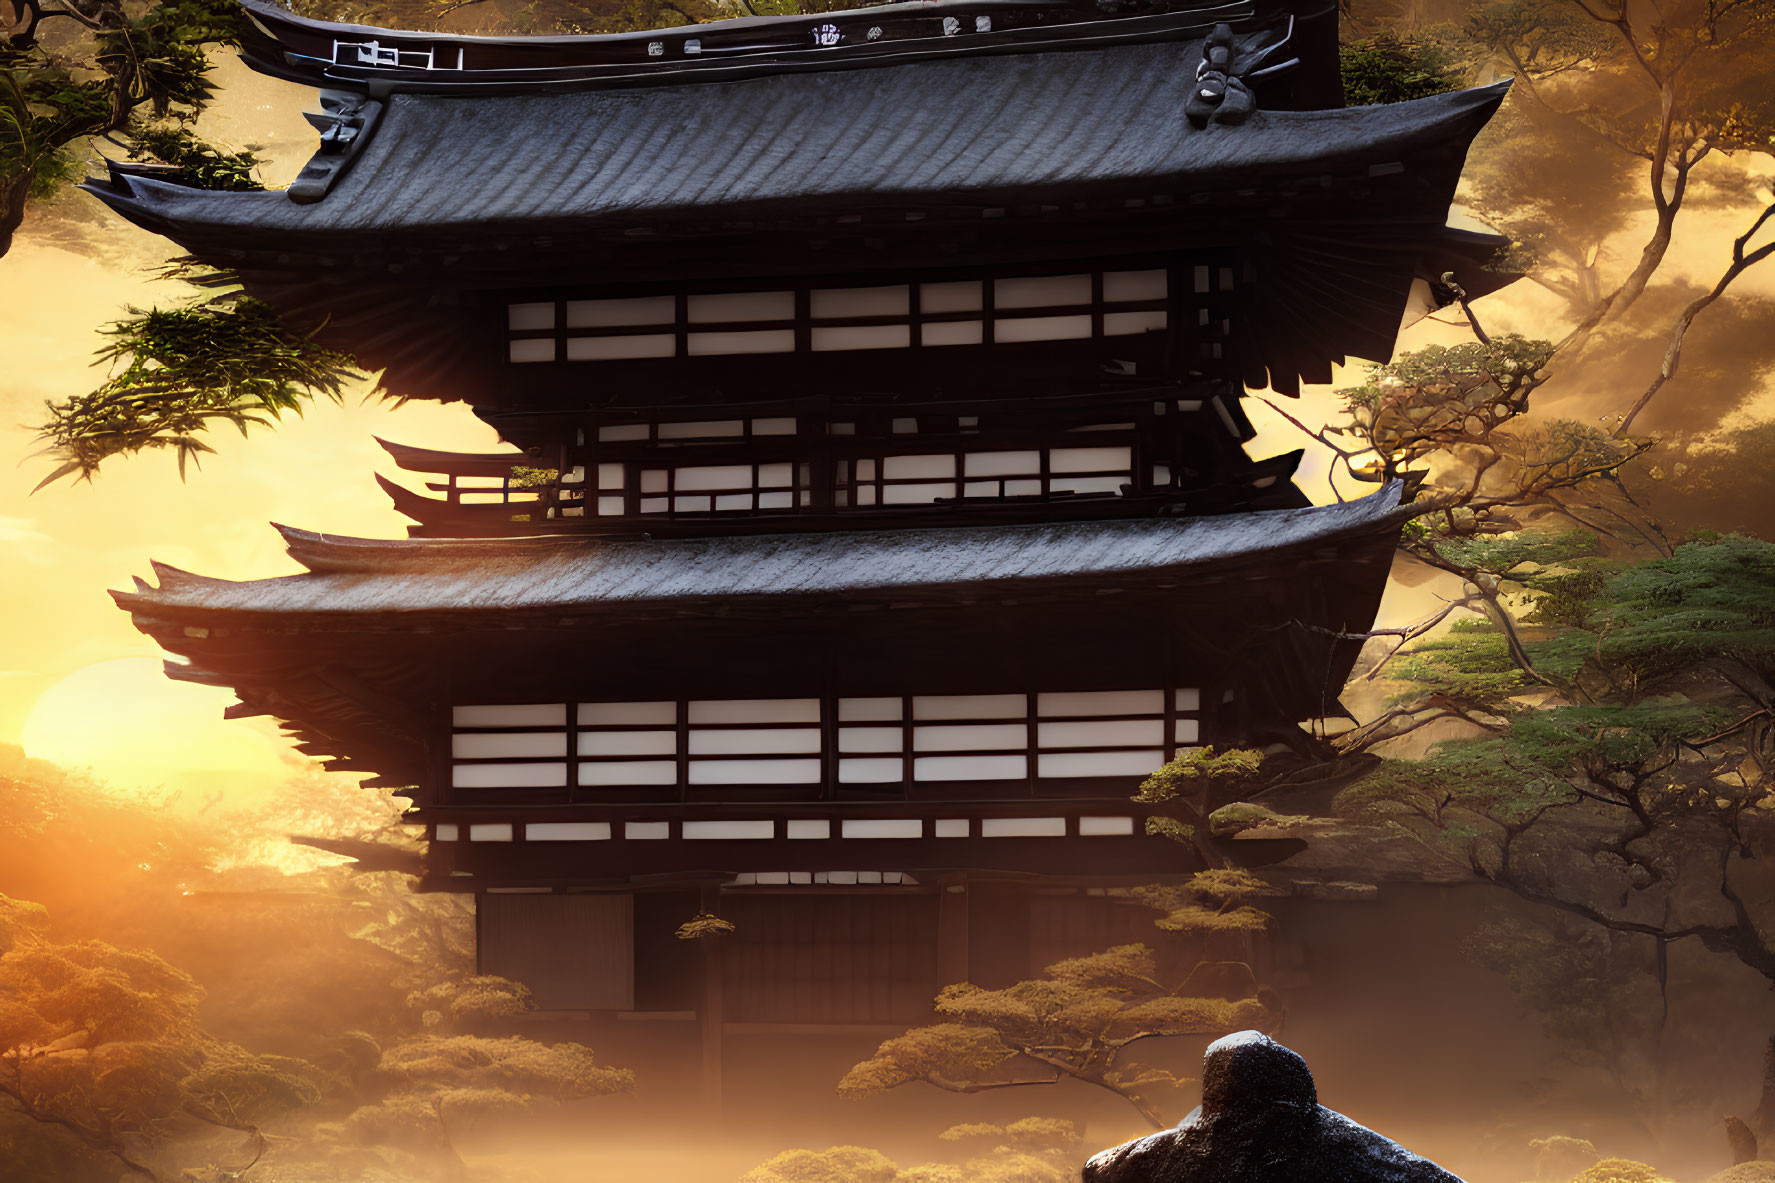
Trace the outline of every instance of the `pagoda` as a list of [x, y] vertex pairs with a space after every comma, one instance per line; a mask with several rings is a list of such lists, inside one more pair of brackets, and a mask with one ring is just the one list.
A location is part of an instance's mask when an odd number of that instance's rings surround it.
[[[177, 660], [170, 676], [233, 689], [231, 715], [276, 717], [310, 754], [404, 793], [429, 842], [423, 888], [476, 894], [482, 970], [528, 981], [542, 1007], [601, 1016], [683, 1016], [718, 1063], [724, 1033], [916, 1021], [945, 982], [1003, 983], [1138, 930], [1116, 889], [1193, 871], [1191, 850], [1148, 832], [1133, 793], [1143, 776], [1197, 745], [1301, 745], [1303, 721], [1330, 716], [1378, 605], [1407, 508], [1396, 485], [1351, 502], [1313, 507], [1291, 481], [1300, 454], [1247, 458], [1246, 388], [1294, 395], [1348, 357], [1387, 359], [1405, 315], [1456, 289], [1477, 297], [1508, 278], [1485, 267], [1501, 240], [1445, 225], [1468, 145], [1504, 96], [1497, 86], [1368, 109], [1342, 107], [1334, 4], [1317, 0], [1144, 3], [1074, 0], [944, 0], [603, 36], [508, 38], [403, 32], [315, 21], [248, 0], [250, 65], [319, 89], [319, 150], [288, 190], [244, 193], [183, 189], [124, 162], [87, 187], [121, 215], [235, 275], [293, 326], [357, 357], [398, 397], [463, 401], [509, 448], [470, 456], [385, 444], [409, 484], [382, 481], [413, 536], [384, 542], [281, 528], [302, 575], [233, 583], [164, 567], [116, 601]], [[701, 909], [738, 925], [706, 981], [673, 929]]]

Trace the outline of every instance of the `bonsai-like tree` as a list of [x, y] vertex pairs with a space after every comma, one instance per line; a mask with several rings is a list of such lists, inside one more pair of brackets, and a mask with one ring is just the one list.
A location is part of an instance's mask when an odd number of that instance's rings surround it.
[[[872, 1057], [854, 1066], [837, 1086], [843, 1096], [864, 1097], [918, 1081], [955, 1094], [1075, 1080], [1103, 1089], [1123, 1099], [1158, 1129], [1169, 1125], [1166, 1096], [1193, 1083], [1169, 1069], [1135, 1063], [1128, 1053], [1136, 1045], [1168, 1037], [1219, 1036], [1240, 1029], [1278, 1030], [1284, 1013], [1273, 993], [1258, 988], [1245, 962], [1202, 959], [1179, 977], [1161, 973], [1161, 958], [1147, 945], [1133, 944], [1050, 964], [1040, 977], [995, 990], [961, 982], [943, 989], [933, 1007], [942, 1021], [912, 1029], [881, 1044]], [[1137, 901], [1162, 913], [1156, 923], [1162, 931], [1214, 947], [1265, 930], [1271, 918], [1249, 902], [1275, 891], [1247, 872], [1218, 869], [1198, 874], [1184, 884], [1133, 889]]]

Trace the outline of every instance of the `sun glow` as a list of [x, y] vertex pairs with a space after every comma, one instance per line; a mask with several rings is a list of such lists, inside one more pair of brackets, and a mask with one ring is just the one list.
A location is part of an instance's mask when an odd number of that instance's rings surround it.
[[222, 689], [171, 681], [164, 676], [159, 660], [143, 657], [100, 662], [77, 669], [40, 694], [24, 723], [22, 738], [27, 753], [71, 769], [86, 770], [120, 794], [135, 796], [174, 794], [182, 805], [201, 810], [221, 795], [230, 809], [257, 803], [308, 763], [278, 737], [250, 723], [223, 720], [222, 711], [234, 696]]

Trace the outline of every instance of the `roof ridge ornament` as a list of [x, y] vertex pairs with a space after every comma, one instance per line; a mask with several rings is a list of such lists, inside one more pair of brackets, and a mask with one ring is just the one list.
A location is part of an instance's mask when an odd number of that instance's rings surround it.
[[320, 95], [321, 112], [305, 112], [305, 119], [321, 133], [319, 148], [286, 191], [291, 201], [297, 204], [318, 203], [345, 173], [366, 145], [384, 110], [384, 103], [349, 91], [321, 90]]
[[1235, 54], [1238, 47], [1230, 25], [1223, 23], [1216, 25], [1203, 42], [1203, 57], [1196, 70], [1197, 84], [1186, 103], [1186, 115], [1193, 126], [1201, 128], [1212, 122], [1236, 126], [1245, 122], [1256, 109], [1255, 94], [1236, 72]]

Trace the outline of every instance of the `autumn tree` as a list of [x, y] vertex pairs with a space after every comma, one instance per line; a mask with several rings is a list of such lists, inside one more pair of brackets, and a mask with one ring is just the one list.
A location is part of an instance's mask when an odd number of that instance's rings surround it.
[[964, 1149], [967, 1157], [958, 1162], [935, 1161], [902, 1167], [877, 1150], [854, 1146], [833, 1146], [823, 1150], [791, 1149], [777, 1155], [742, 1175], [741, 1183], [1069, 1183], [1077, 1178], [1080, 1165], [1078, 1147], [1082, 1137], [1072, 1123], [1063, 1119], [1031, 1117], [1003, 1124], [970, 1122], [941, 1132], [938, 1139]]
[[[1278, 1001], [1258, 988], [1245, 962], [1202, 959], [1183, 973], [1166, 974], [1154, 949], [1137, 943], [1054, 963], [1039, 977], [994, 990], [963, 982], [946, 987], [933, 1004], [940, 1021], [884, 1041], [871, 1058], [854, 1066], [838, 1084], [840, 1094], [860, 1098], [918, 1081], [957, 1094], [1074, 1080], [1115, 1093], [1159, 1129], [1167, 1125], [1167, 1096], [1193, 1082], [1167, 1069], [1136, 1063], [1129, 1053], [1137, 1045], [1167, 1037], [1218, 1036], [1241, 1029], [1277, 1030], [1282, 1017]], [[1136, 901], [1161, 913], [1155, 922], [1162, 931], [1214, 947], [1216, 938], [1240, 938], [1268, 927], [1270, 917], [1250, 903], [1275, 891], [1248, 873], [1218, 869], [1199, 873], [1184, 884], [1133, 889]]]
[[262, 1056], [210, 1036], [197, 1020], [203, 991], [193, 979], [150, 952], [127, 951], [93, 939], [67, 944], [50, 940], [47, 910], [0, 895], [0, 1098], [32, 1121], [117, 1160], [132, 1173], [150, 1180], [174, 1179], [168, 1147], [186, 1123], [241, 1129], [259, 1143], [242, 1157], [255, 1159], [264, 1148], [256, 1124], [268, 1117], [318, 1101], [314, 1067], [286, 1057]]

